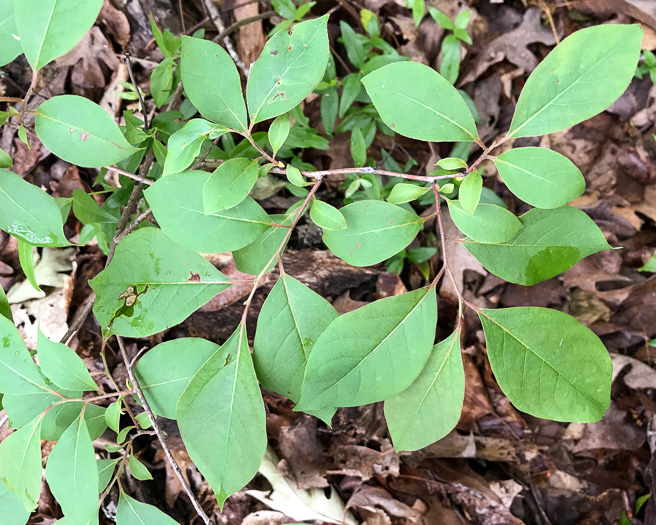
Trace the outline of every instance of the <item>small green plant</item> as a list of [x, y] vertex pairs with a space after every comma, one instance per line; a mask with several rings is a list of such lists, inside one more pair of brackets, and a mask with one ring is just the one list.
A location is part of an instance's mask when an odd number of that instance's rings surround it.
[[[579, 30], [559, 44], [530, 75], [521, 94], [508, 132], [488, 146], [479, 138], [472, 113], [451, 82], [427, 66], [395, 56], [380, 37], [376, 16], [362, 11], [367, 37], [341, 28], [350, 61], [360, 70], [339, 81], [331, 65], [326, 16], [288, 25], [270, 38], [251, 70], [243, 96], [239, 72], [224, 48], [207, 40], [154, 33], [167, 63], [150, 80], [154, 104], [165, 109], [148, 123], [127, 112], [121, 129], [101, 107], [79, 96], [63, 95], [44, 101], [35, 111], [35, 134], [54, 155], [82, 167], [103, 168], [97, 183], [107, 195], [103, 207], [83, 191], [58, 201], [7, 169], [0, 169], [0, 228], [16, 238], [25, 275], [33, 281], [33, 249], [70, 246], [62, 228], [71, 211], [84, 226], [78, 244], [95, 238], [108, 255], [106, 267], [89, 282], [95, 293], [89, 303], [103, 333], [103, 358], [107, 344], [118, 345], [130, 382], [121, 387], [106, 370], [115, 391], [102, 392], [77, 354], [66, 345], [75, 328], [59, 343], [39, 335], [36, 364], [14, 325], [4, 292], [0, 293], [0, 394], [14, 431], [0, 445], [0, 506], [6, 523], [24, 525], [39, 499], [42, 469], [40, 440], [56, 441], [45, 467], [46, 479], [65, 516], [61, 523], [98, 523], [98, 502], [116, 485], [120, 490], [117, 525], [174, 522], [159, 510], [132, 499], [123, 489], [125, 476], [149, 480], [149, 471], [136, 457], [131, 438], [151, 428], [168, 451], [155, 415], [176, 421], [189, 455], [215, 492], [219, 505], [254, 478], [267, 448], [265, 413], [259, 385], [289, 397], [297, 408], [328, 423], [337, 409], [382, 401], [395, 450], [417, 450], [443, 437], [456, 426], [464, 400], [464, 373], [459, 347], [466, 307], [477, 313], [483, 326], [491, 368], [502, 390], [517, 408], [540, 418], [586, 422], [600, 420], [610, 403], [611, 360], [601, 341], [588, 329], [563, 312], [537, 307], [481, 309], [459, 296], [460, 313], [450, 336], [436, 344], [437, 284], [446, 273], [451, 280], [442, 216], [446, 211], [466, 237], [463, 245], [492, 273], [510, 282], [529, 286], [558, 275], [588, 255], [610, 248], [601, 231], [584, 212], [567, 204], [585, 191], [584, 177], [570, 160], [546, 148], [516, 147], [494, 156], [495, 147], [517, 138], [543, 135], [568, 128], [604, 110], [622, 94], [633, 76], [640, 51], [641, 28], [631, 25], [606, 25]], [[330, 303], [286, 272], [281, 257], [295, 227], [308, 211], [331, 252], [353, 266], [377, 265], [404, 252], [429, 220], [437, 221], [443, 267], [424, 288], [377, 301], [340, 316]], [[69, 51], [94, 22], [103, 1], [17, 0], [1, 4], [5, 21], [0, 33], [3, 65], [24, 52], [36, 78], [43, 65]], [[251, 291], [233, 335], [222, 345], [199, 338], [174, 339], [155, 346], [132, 364], [123, 337], [145, 338], [174, 326], [234, 283], [199, 254], [231, 252]], [[365, 155], [374, 129], [423, 141], [477, 144], [482, 151], [474, 163], [454, 157], [440, 161], [437, 174], [428, 176], [372, 167]], [[326, 133], [337, 109], [343, 131], [351, 131], [354, 167], [321, 171], [300, 160], [299, 150], [326, 143], [308, 124], [300, 105], [315, 89], [333, 96], [341, 82], [341, 101], [321, 103]], [[517, 218], [483, 187], [478, 166], [491, 159], [510, 192], [533, 208]], [[284, 183], [302, 198], [282, 214], [268, 215], [250, 194]], [[252, 355], [245, 321], [262, 278], [277, 266], [279, 275], [259, 314]], [[338, 209], [318, 197], [324, 180], [347, 175], [350, 203]], [[104, 459], [96, 459], [92, 441], [108, 428], [116, 435]], [[1, 117], [22, 125], [31, 88], [18, 111], [10, 107]], [[435, 206], [433, 215], [418, 216], [412, 203], [428, 197]], [[409, 249], [404, 256], [421, 266], [428, 252]], [[204, 522], [210, 523], [181, 474], [180, 480]], [[104, 182], [105, 169], [119, 173], [120, 187]], [[135, 415], [126, 400], [135, 395], [145, 412]], [[295, 7], [278, 2], [278, 10]]]
[[656, 85], [656, 57], [653, 52], [646, 49], [642, 51], [642, 63], [638, 65], [635, 72], [635, 76], [640, 79], [642, 79], [644, 74], [648, 74], [653, 84]]
[[464, 10], [459, 13], [453, 21], [445, 14], [441, 11], [433, 7], [428, 8], [429, 13], [436, 23], [451, 33], [444, 37], [441, 44], [442, 61], [440, 65], [440, 74], [454, 85], [457, 80], [460, 68], [460, 52], [461, 42], [472, 45], [472, 40], [466, 30], [470, 17], [470, 10]]

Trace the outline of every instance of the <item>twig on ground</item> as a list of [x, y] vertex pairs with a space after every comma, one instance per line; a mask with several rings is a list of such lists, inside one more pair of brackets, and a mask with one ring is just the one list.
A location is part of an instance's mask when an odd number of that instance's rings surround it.
[[77, 315], [73, 321], [65, 335], [61, 338], [60, 342], [67, 345], [70, 339], [77, 331], [84, 322], [88, 316], [92, 309], [95, 299], [95, 294], [93, 291], [87, 298], [82, 306], [81, 306]]

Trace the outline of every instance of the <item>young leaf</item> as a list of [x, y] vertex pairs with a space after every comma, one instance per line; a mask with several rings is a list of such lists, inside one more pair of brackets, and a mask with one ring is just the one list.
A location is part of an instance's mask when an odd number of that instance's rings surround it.
[[0, 316], [4, 317], [13, 323], [13, 317], [12, 312], [5, 293], [1, 285], [0, 286]]
[[310, 216], [313, 222], [322, 229], [335, 230], [345, 229], [347, 227], [346, 220], [340, 211], [331, 205], [315, 198], [310, 212]]
[[171, 58], [166, 58], [161, 62], [159, 63], [151, 73], [150, 82], [151, 95], [156, 106], [158, 108], [164, 105], [171, 96], [171, 89], [174, 75], [173, 71], [174, 63]]
[[516, 196], [534, 207], [545, 208], [556, 208], [564, 205], [582, 195], [585, 190], [585, 181], [580, 171], [569, 159], [554, 151], [545, 148], [533, 147], [511, 149], [495, 158], [494, 163], [498, 170], [501, 177], [506, 185]]
[[181, 172], [189, 166], [199, 154], [203, 143], [207, 139], [212, 139], [220, 137], [229, 130], [222, 125], [214, 125], [203, 119], [191, 119], [183, 127], [171, 135], [168, 142], [168, 150], [165, 161], [162, 175], [164, 176]]
[[142, 228], [127, 236], [118, 244], [114, 257], [108, 267], [88, 282], [97, 295], [93, 311], [106, 337], [114, 333], [131, 337], [144, 337], [161, 331], [182, 321], [199, 307], [230, 286], [231, 281], [200, 255], [185, 248], [170, 240], [162, 231], [155, 228]]
[[425, 0], [412, 0], [412, 14], [415, 27], [419, 26], [422, 20], [425, 15]]
[[247, 85], [246, 92], [249, 113], [252, 123], [260, 122], [291, 110], [310, 94], [323, 77], [329, 59], [329, 47], [327, 31], [328, 15], [320, 18], [300, 23], [273, 36], [266, 44], [260, 56], [253, 64]]
[[323, 230], [323, 241], [333, 253], [349, 264], [356, 266], [366, 266], [376, 264], [392, 256], [410, 244], [417, 234], [423, 223], [422, 219], [416, 215], [404, 209], [385, 202], [384, 201], [359, 201], [343, 207], [340, 211], [346, 220], [347, 228], [339, 230]]
[[212, 174], [201, 171], [189, 171], [162, 178], [148, 188], [144, 193], [156, 219], [164, 232], [175, 241], [195, 251], [207, 253], [220, 253], [238, 249], [252, 242], [272, 224], [266, 212], [251, 198], [247, 197], [238, 205], [227, 210], [205, 213], [203, 191]]
[[152, 425], [152, 424], [146, 412], [140, 412], [142, 413], [136, 415], [135, 418], [138, 423], [140, 428], [145, 429], [149, 429]]
[[25, 274], [27, 280], [37, 292], [42, 292], [37, 282], [35, 274], [34, 257], [34, 246], [26, 242], [21, 239], [17, 239], [17, 246], [21, 268]]
[[13, 160], [7, 153], [0, 149], [0, 168], [9, 168], [13, 166]]
[[289, 115], [285, 113], [277, 117], [274, 120], [271, 125], [268, 132], [268, 139], [272, 149], [274, 157], [282, 146], [289, 135], [291, 124]]
[[79, 189], [74, 189], [72, 196], [72, 208], [75, 215], [83, 224], [117, 224], [119, 219], [117, 215], [112, 214], [109, 210], [98, 205], [92, 196], [88, 194], [84, 191]]
[[656, 273], [656, 254], [650, 258], [643, 266], [638, 269], [638, 271], [654, 273]]
[[430, 15], [435, 21], [439, 25], [443, 28], [447, 30], [451, 30], [455, 29], [455, 25], [447, 15], [441, 11], [433, 7], [429, 7], [428, 11]]
[[132, 475], [135, 478], [142, 481], [149, 480], [153, 479], [151, 474], [147, 468], [131, 453], [129, 460], [129, 468]]
[[329, 324], [338, 317], [336, 310], [323, 298], [300, 282], [286, 274], [282, 274], [272, 289], [264, 303], [258, 319], [254, 345], [253, 360], [258, 379], [263, 386], [289, 398], [296, 403], [300, 400], [302, 383], [308, 358], [316, 341]]
[[600, 420], [610, 404], [610, 393], [612, 365], [608, 352], [597, 336], [573, 318], [557, 310], [533, 307], [521, 307], [492, 310], [480, 310], [479, 315], [485, 332], [489, 361], [499, 386], [518, 409], [538, 417], [561, 421], [591, 422]]
[[468, 167], [466, 162], [460, 158], [456, 157], [449, 157], [438, 160], [436, 164], [439, 168], [446, 170], [456, 170], [465, 169]]
[[16, 494], [8, 488], [6, 484], [0, 478], [0, 507], [3, 513], [3, 525], [23, 525], [28, 522], [31, 511], [25, 508]]
[[123, 492], [120, 492], [119, 502], [116, 514], [116, 525], [177, 525], [177, 522], [155, 507], [138, 501], [132, 498]]
[[345, 76], [342, 81], [342, 95], [339, 106], [339, 116], [341, 119], [358, 96], [362, 88], [361, 79], [361, 75], [358, 73], [352, 73]]
[[291, 184], [297, 187], [303, 187], [306, 185], [306, 181], [301, 174], [299, 169], [289, 163], [286, 167], [286, 176]]
[[37, 246], [65, 246], [69, 244], [63, 233], [63, 221], [59, 208], [53, 199], [41, 189], [27, 182], [14, 173], [7, 170], [0, 169], [0, 229], [30, 244]]
[[397, 183], [392, 189], [387, 199], [387, 201], [393, 204], [400, 204], [412, 201], [420, 197], [430, 190], [430, 188], [419, 186], [415, 184], [405, 183]]
[[456, 36], [452, 35], [448, 35], [443, 39], [441, 47], [442, 55], [442, 61], [440, 65], [440, 75], [453, 85], [456, 82], [459, 74], [460, 60], [460, 42]]
[[15, 21], [22, 48], [29, 63], [36, 72], [51, 61], [69, 52], [93, 25], [102, 7], [103, 0], [86, 0], [82, 2], [75, 0], [15, 0], [14, 5]]
[[553, 277], [566, 270], [585, 257], [594, 253], [611, 248], [594, 222], [582, 211], [576, 208], [565, 206], [551, 210], [532, 209], [519, 218], [523, 226], [516, 236], [506, 242], [486, 244], [470, 241], [464, 241], [465, 247], [487, 270], [507, 281], [528, 286]]
[[259, 168], [257, 162], [244, 158], [234, 158], [226, 161], [215, 170], [207, 180], [203, 189], [203, 197], [204, 213], [210, 214], [234, 207], [244, 201], [252, 189], [258, 177]]
[[354, 127], [351, 133], [350, 150], [354, 163], [355, 167], [361, 167], [365, 165], [367, 157], [367, 153], [366, 148], [365, 141], [361, 131], [359, 127]]
[[634, 75], [639, 56], [643, 31], [639, 25], [624, 25], [615, 24], [590, 27], [575, 32], [560, 43], [532, 72], [520, 95], [508, 135], [515, 137], [539, 136], [568, 128], [593, 116], [607, 108], [625, 91]]
[[456, 226], [471, 239], [483, 243], [502, 243], [514, 237], [523, 225], [518, 218], [506, 209], [492, 204], [478, 204], [471, 215], [466, 212], [459, 201], [448, 201], [447, 202], [452, 219]]
[[376, 301], [339, 317], [330, 324], [315, 343], [307, 363], [301, 398], [296, 410], [315, 410], [327, 407], [358, 406], [387, 399], [406, 389], [418, 376], [428, 359], [434, 341], [437, 318], [437, 309], [435, 289], [430, 287]]
[[[0, 66], [3, 66], [11, 62], [23, 51], [20, 43], [20, 38], [17, 33], [14, 11], [14, 2], [10, 0], [0, 3]], [[3, 487], [0, 484], [0, 492]]]
[[420, 140], [440, 142], [449, 141], [475, 141], [478, 136], [473, 118], [466, 104], [455, 88], [449, 82], [428, 66], [415, 62], [408, 61], [390, 64], [374, 71], [363, 78], [362, 82], [373, 103], [386, 125], [399, 134]]
[[423, 448], [446, 436], [458, 423], [462, 409], [465, 391], [465, 376], [460, 350], [460, 328], [447, 338], [434, 346], [428, 361], [418, 377], [406, 390], [385, 401], [384, 407], [385, 415], [392, 440], [396, 451], [406, 450], [411, 451]]
[[46, 467], [46, 480], [51, 491], [59, 503], [66, 518], [73, 520], [77, 523], [83, 524], [98, 514], [98, 471], [94, 449], [84, 417], [80, 415], [62, 435], [50, 453]]
[[38, 333], [38, 357], [42, 373], [54, 383], [61, 388], [71, 390], [95, 391], [98, 387], [92, 378], [83, 360], [69, 347], [64, 344], [52, 341], [45, 336], [39, 328]]
[[353, 28], [344, 21], [340, 21], [340, 28], [349, 61], [358, 69], [361, 69], [365, 62], [367, 57], [367, 53], [362, 43]]
[[110, 115], [98, 105], [83, 97], [72, 95], [60, 95], [52, 98], [42, 103], [36, 111], [35, 130], [42, 143], [53, 153], [64, 160], [83, 167], [100, 167], [114, 164], [130, 156], [138, 150], [129, 144]]
[[322, 122], [327, 135], [332, 136], [334, 127], [338, 112], [339, 98], [336, 87], [332, 87], [324, 92], [321, 98], [320, 110]]
[[40, 390], [47, 390], [44, 380], [37, 368], [22, 338], [13, 323], [4, 316], [0, 316], [0, 341], [1, 345], [0, 354], [0, 392], [7, 394], [25, 394]]
[[0, 471], [2, 475], [1, 481], [14, 493], [27, 511], [35, 510], [40, 495], [41, 483], [41, 461], [40, 430], [42, 417], [39, 416], [15, 432], [4, 438], [0, 445]]
[[474, 215], [475, 212], [480, 200], [482, 189], [482, 178], [479, 171], [474, 171], [466, 176], [462, 182], [459, 189], [458, 199], [463, 210], [470, 215]]
[[112, 430], [118, 434], [120, 431], [120, 420], [122, 409], [122, 404], [121, 400], [117, 400], [109, 405], [106, 410], [104, 415], [107, 426]]
[[264, 407], [250, 353], [245, 326], [241, 324], [230, 338], [203, 366], [191, 381], [178, 402], [176, 414], [181, 435], [190, 457], [213, 489], [220, 507], [228, 496], [241, 489], [256, 473], [266, 449], [267, 440]]
[[[270, 227], [250, 244], [240, 249], [233, 252], [233, 256], [237, 269], [241, 272], [253, 275], [258, 275], [264, 268], [269, 263], [268, 269], [273, 268], [277, 262], [277, 258], [273, 262], [271, 260], [285, 238], [289, 230], [283, 227]], [[290, 225], [292, 218], [290, 215], [272, 215], [271, 219], [274, 223], [286, 225]]]
[[186, 94], [193, 104], [205, 118], [229, 128], [243, 131], [248, 129], [246, 109], [241, 89], [240, 77], [234, 62], [223, 48], [214, 42], [191, 37], [183, 36], [181, 49], [180, 68], [182, 80]]
[[194, 376], [206, 362], [219, 348], [218, 344], [199, 338], [180, 338], [158, 344], [140, 359], [135, 368], [135, 374], [148, 403], [154, 413], [175, 420], [178, 400]]

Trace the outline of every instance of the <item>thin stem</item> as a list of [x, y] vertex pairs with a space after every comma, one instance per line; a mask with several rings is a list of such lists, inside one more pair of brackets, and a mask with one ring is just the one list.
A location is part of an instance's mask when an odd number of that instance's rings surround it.
[[92, 292], [85, 301], [78, 314], [69, 328], [65, 335], [61, 338], [60, 342], [67, 345], [70, 339], [77, 331], [84, 322], [87, 317], [92, 310], [95, 299], [95, 292]]
[[229, 26], [215, 38], [213, 40], [217, 42], [221, 41], [226, 38], [234, 32], [241, 27], [257, 21], [266, 19], [276, 15], [277, 13], [274, 11], [266, 11], [256, 15], [246, 18], [240, 20], [234, 23]]
[[144, 129], [147, 130], [150, 128], [148, 119], [147, 110], [145, 103], [142, 97], [141, 91], [136, 83], [132, 68], [130, 56], [129, 52], [124, 52], [124, 59], [127, 67], [131, 82], [135, 89], [139, 102], [143, 116], [144, 120]]
[[[378, 169], [371, 167], [363, 167], [359, 168], [342, 168], [330, 170], [308, 171], [301, 171], [301, 174], [309, 178], [320, 180], [324, 178], [337, 175], [356, 174], [371, 174], [382, 175], [392, 177], [397, 177], [409, 180], [413, 180], [432, 183], [437, 180], [446, 179], [451, 179], [458, 176], [457, 174], [434, 176], [422, 176], [402, 173]], [[271, 169], [271, 173], [284, 174], [286, 169], [276, 167]]]
[[33, 72], [32, 80], [28, 90], [22, 102], [21, 107], [20, 114], [18, 118], [18, 125], [22, 124], [27, 110], [27, 106], [30, 99], [36, 87], [38, 76], [38, 69]]
[[138, 226], [144, 220], [150, 215], [152, 214], [151, 208], [149, 208], [143, 212], [128, 226], [117, 236], [117, 242], [119, 242], [126, 236], [133, 232]]
[[110, 166], [105, 166], [104, 168], [111, 171], [118, 173], [131, 179], [139, 182], [143, 184], [150, 185], [154, 184], [154, 181], [140, 176], [123, 170], [116, 167]]
[[151, 409], [137, 381], [121, 336], [116, 336], [122, 357], [130, 380], [135, 391], [145, 411], [167, 459], [173, 468], [183, 488], [190, 500], [195, 510], [198, 515], [206, 525], [213, 525], [213, 523], [204, 511], [184, 477], [181, 469], [174, 458], [165, 440], [161, 430]]
[[437, 186], [433, 183], [433, 189], [435, 197], [436, 210], [442, 253], [443, 263], [446, 271], [450, 278], [460, 302], [464, 300], [454, 277], [448, 261], [446, 243], [447, 239], [445, 234], [441, 210], [441, 206], [439, 200], [439, 194]]
[[250, 133], [244, 133], [243, 135], [258, 152], [270, 162], [277, 166], [280, 166], [277, 160], [260, 147], [252, 137]]
[[24, 99], [22, 98], [14, 97], [10, 97], [0, 96], [0, 102], [13, 102], [18, 103], [23, 102]]

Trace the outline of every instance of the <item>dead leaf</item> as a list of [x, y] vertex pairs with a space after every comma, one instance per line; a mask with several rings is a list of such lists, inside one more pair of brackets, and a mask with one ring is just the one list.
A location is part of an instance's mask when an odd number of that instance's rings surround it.
[[110, 0], [104, 0], [101, 10], [98, 17], [98, 21], [103, 25], [118, 44], [124, 47], [130, 42], [130, 24], [125, 14], [113, 6]]
[[[46, 286], [56, 288], [62, 288], [66, 285], [67, 279], [70, 277], [64, 273], [72, 271], [72, 266], [70, 260], [74, 250], [73, 248], [62, 248], [58, 249], [48, 248], [43, 248], [41, 257], [35, 264], [34, 272], [36, 281], [40, 286]], [[7, 293], [7, 298], [10, 304], [19, 303], [32, 299], [37, 299], [47, 296], [44, 291], [39, 292], [26, 280], [14, 285]]]
[[353, 495], [348, 501], [346, 507], [351, 508], [355, 507], [362, 508], [374, 513], [378, 508], [382, 509], [390, 516], [401, 518], [406, 518], [415, 521], [420, 515], [411, 507], [393, 498], [389, 492], [382, 488], [378, 487], [365, 487]]
[[582, 0], [576, 5], [576, 9], [584, 13], [591, 13], [604, 18], [618, 14], [622, 14], [639, 21], [647, 25], [656, 30], [656, 4], [650, 0]]

